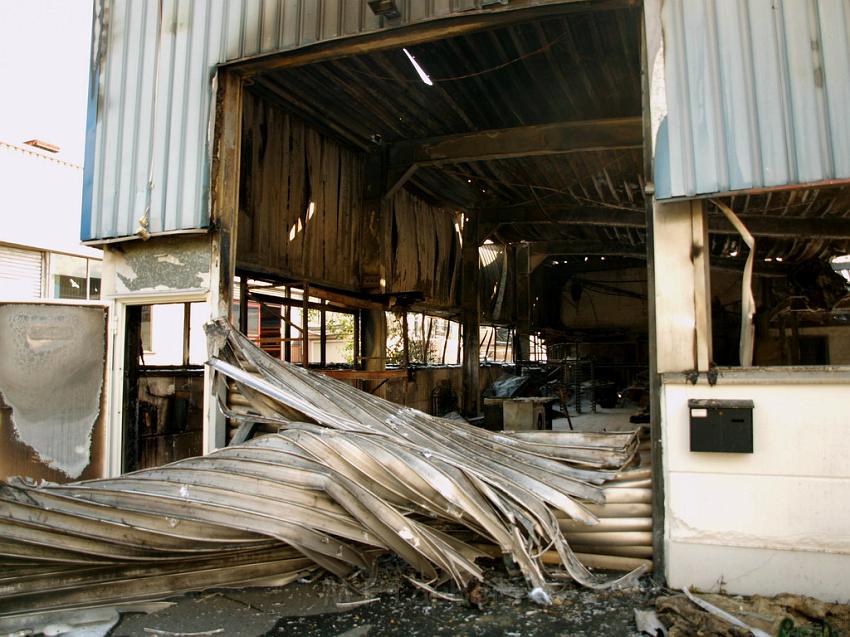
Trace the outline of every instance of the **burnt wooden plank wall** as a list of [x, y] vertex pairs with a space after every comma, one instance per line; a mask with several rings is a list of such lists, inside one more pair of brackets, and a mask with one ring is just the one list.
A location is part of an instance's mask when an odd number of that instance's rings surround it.
[[440, 307], [452, 307], [457, 305], [456, 295], [458, 288], [460, 246], [455, 228], [455, 217], [451, 210], [435, 207], [402, 188], [393, 197], [390, 215], [392, 248], [389, 255], [390, 261], [389, 292], [403, 292], [418, 291], [424, 294], [426, 303]]
[[306, 125], [300, 120], [246, 91], [243, 108], [242, 154], [237, 262], [240, 268], [329, 284], [354, 290], [359, 288], [359, 244], [362, 203], [363, 157]]
[[[365, 156], [344, 146], [248, 90], [243, 99], [237, 266], [246, 270], [356, 291], [364, 289], [360, 263], [364, 238], [362, 232], [368, 223], [363, 199]], [[403, 189], [394, 195], [383, 219], [383, 236], [388, 245], [382, 252], [388, 293], [422, 292], [426, 303], [441, 308], [457, 306], [460, 249], [453, 211], [435, 207]]]

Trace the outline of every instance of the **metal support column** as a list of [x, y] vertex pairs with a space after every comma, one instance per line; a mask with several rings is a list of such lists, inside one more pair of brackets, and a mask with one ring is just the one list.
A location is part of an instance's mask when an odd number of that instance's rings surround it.
[[479, 329], [480, 325], [479, 296], [479, 255], [478, 250], [479, 228], [477, 211], [465, 214], [463, 229], [462, 265], [461, 280], [461, 291], [463, 354], [462, 376], [463, 394], [462, 412], [465, 417], [478, 417], [480, 410], [479, 364]]

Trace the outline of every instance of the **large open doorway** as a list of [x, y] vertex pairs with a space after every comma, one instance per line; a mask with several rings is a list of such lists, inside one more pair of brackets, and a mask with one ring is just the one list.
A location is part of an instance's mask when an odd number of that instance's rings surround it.
[[[472, 30], [433, 32], [431, 39], [367, 39], [349, 55], [329, 53], [321, 61], [296, 52], [232, 67], [241, 77], [239, 135], [238, 212], [233, 220], [236, 244], [231, 316], [247, 336], [277, 358], [318, 368], [401, 403], [437, 414], [454, 407], [476, 421], [483, 411], [482, 390], [502, 376], [533, 376], [559, 388], [554, 427], [611, 429], [610, 421], [634, 430], [630, 416], [648, 400], [649, 334], [641, 68], [641, 9], [620, 4], [555, 3], [529, 11], [501, 12]], [[633, 485], [635, 502], [624, 502], [639, 520], [608, 554], [644, 559], [652, 556], [650, 480]], [[351, 358], [331, 366], [326, 314], [330, 310], [350, 318]], [[232, 394], [229, 407], [242, 414], [251, 407]], [[227, 429], [231, 441], [245, 434], [235, 420]], [[649, 476], [651, 460], [647, 443], [642, 454], [643, 471]], [[396, 339], [395, 359], [387, 344]]]
[[209, 314], [206, 302], [192, 302], [136, 304], [118, 306], [125, 312], [126, 333], [124, 344], [122, 397], [122, 447], [121, 468], [124, 472], [153, 467], [201, 454], [203, 441], [204, 363], [206, 359], [206, 342], [202, 327]]
[[[244, 278], [269, 280], [283, 288], [308, 284], [317, 300], [328, 293], [378, 304], [395, 311], [421, 312], [463, 323], [463, 309], [477, 305], [467, 342], [468, 358], [529, 366], [547, 360], [547, 346], [558, 345], [556, 357], [601, 358], [597, 367], [570, 365], [571, 383], [583, 371], [586, 383], [609, 380], [621, 390], [644, 377], [648, 365], [640, 60], [641, 10], [606, 4], [593, 7], [564, 3], [527, 13], [498, 14], [476, 30], [401, 46], [372, 39], [356, 54], [302, 65], [295, 54], [250, 65], [243, 97], [236, 271]], [[359, 345], [357, 367], [384, 355]], [[624, 309], [605, 302], [616, 297], [643, 301]], [[485, 382], [480, 379], [456, 390], [465, 395]], [[473, 264], [465, 284], [476, 292], [463, 292], [464, 264]], [[474, 254], [464, 260], [464, 238]]]

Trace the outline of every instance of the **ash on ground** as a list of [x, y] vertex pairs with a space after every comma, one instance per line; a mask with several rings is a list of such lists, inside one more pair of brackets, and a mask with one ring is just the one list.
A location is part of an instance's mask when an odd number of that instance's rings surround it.
[[[527, 585], [521, 577], [508, 575], [501, 570], [489, 571], [483, 584], [465, 595], [464, 601], [447, 601], [439, 599], [409, 583], [400, 570], [381, 569], [377, 578], [351, 586], [331, 576], [299, 581], [285, 587], [210, 592], [182, 596], [173, 607], [154, 614], [125, 616], [111, 636], [148, 637], [154, 631], [181, 633], [216, 631], [221, 635], [284, 637], [290, 635], [304, 637], [409, 637], [434, 635], [480, 637], [588, 636], [611, 635], [630, 637], [639, 635], [634, 624], [634, 608], [653, 607], [655, 598], [665, 592], [653, 585], [650, 578], [643, 578], [636, 587], [612, 591], [595, 591], [584, 588], [571, 581], [555, 585], [551, 605], [543, 606], [529, 599]], [[438, 589], [441, 594], [460, 595], [448, 585]]]

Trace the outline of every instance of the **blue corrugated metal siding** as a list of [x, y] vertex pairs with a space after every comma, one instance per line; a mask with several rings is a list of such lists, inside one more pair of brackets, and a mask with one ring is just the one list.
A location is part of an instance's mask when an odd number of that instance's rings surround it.
[[[85, 185], [81, 239], [99, 240], [133, 235], [148, 207], [148, 231], [155, 233], [203, 228], [208, 225], [208, 143], [213, 74], [218, 63], [299, 47], [313, 42], [378, 30], [383, 25], [362, 0], [160, 0], [96, 0]], [[441, 17], [457, 11], [480, 8], [481, 0], [399, 0], [402, 17], [393, 26]]]
[[846, 0], [665, 0], [662, 11], [667, 109], [666, 133], [656, 148], [656, 197], [667, 198], [850, 178], [850, 3]]

